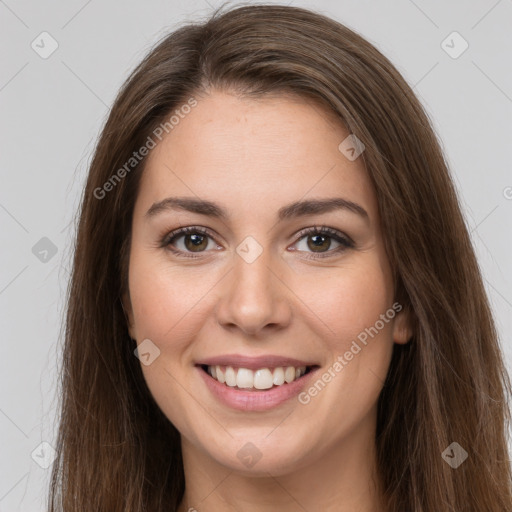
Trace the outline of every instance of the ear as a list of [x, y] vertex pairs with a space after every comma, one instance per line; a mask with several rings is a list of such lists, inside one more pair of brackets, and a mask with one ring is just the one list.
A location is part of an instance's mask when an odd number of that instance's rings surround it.
[[122, 307], [124, 312], [130, 337], [135, 340], [137, 339], [134, 327], [133, 315], [133, 311], [130, 298], [127, 292], [122, 295], [121, 302]]
[[409, 342], [413, 334], [412, 321], [412, 315], [409, 309], [402, 309], [395, 317], [393, 327], [393, 339], [395, 343], [401, 344], [405, 344]]

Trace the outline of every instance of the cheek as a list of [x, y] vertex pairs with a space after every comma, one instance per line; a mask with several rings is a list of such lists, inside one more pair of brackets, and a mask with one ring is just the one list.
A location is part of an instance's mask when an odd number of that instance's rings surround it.
[[[381, 271], [378, 261], [374, 261], [369, 257], [367, 264], [362, 265], [347, 266], [336, 271], [318, 275], [314, 282], [303, 283], [297, 282], [297, 286], [304, 286], [299, 293], [310, 310], [314, 312], [314, 316], [309, 315], [329, 340], [330, 347], [333, 352], [342, 353], [349, 349], [352, 339], [363, 338], [367, 329], [373, 326], [392, 305], [392, 291], [387, 274]], [[380, 321], [378, 325], [382, 335], [390, 336], [391, 328], [391, 321], [382, 325]]]
[[207, 314], [205, 310], [207, 303], [204, 299], [208, 291], [214, 286], [215, 280], [203, 274], [200, 278], [196, 269], [173, 266], [167, 260], [160, 258], [151, 258], [142, 251], [134, 253], [130, 263], [129, 283], [134, 322], [138, 344], [148, 338], [159, 348], [160, 353], [150, 365], [141, 365], [145, 381], [155, 401], [166, 416], [180, 431], [193, 432], [193, 422], [188, 416], [190, 409], [190, 396], [184, 389], [193, 393], [184, 377], [184, 370], [190, 363], [191, 340], [195, 339], [202, 324], [201, 319]]
[[371, 264], [343, 268], [323, 280], [319, 278], [306, 296], [304, 288], [301, 292], [309, 308], [315, 312], [311, 319], [310, 329], [321, 330], [324, 348], [330, 353], [330, 361], [301, 396], [301, 403], [313, 411], [319, 422], [323, 421], [327, 433], [322, 442], [326, 445], [347, 435], [359, 426], [374, 409], [386, 377], [393, 350], [392, 327], [396, 312], [393, 308], [393, 292], [386, 273], [381, 271], [378, 261]]
[[150, 338], [163, 348], [168, 346], [172, 339], [172, 347], [176, 348], [180, 345], [179, 340], [185, 336], [190, 336], [194, 333], [190, 330], [200, 325], [199, 319], [204, 313], [203, 309], [205, 296], [214, 286], [217, 281], [212, 273], [204, 273], [192, 267], [187, 268], [171, 264], [165, 258], [151, 258], [135, 254], [131, 262], [129, 278], [130, 292], [136, 330], [139, 339]]

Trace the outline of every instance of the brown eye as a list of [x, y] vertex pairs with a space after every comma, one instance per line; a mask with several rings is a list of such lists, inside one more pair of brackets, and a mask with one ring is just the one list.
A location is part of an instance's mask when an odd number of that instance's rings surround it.
[[192, 254], [194, 253], [198, 254], [206, 252], [210, 249], [217, 247], [218, 249], [219, 247], [215, 242], [212, 236], [205, 228], [185, 227], [170, 233], [162, 241], [161, 246], [180, 256], [186, 256], [193, 257]]
[[299, 235], [299, 240], [295, 243], [297, 251], [306, 253], [303, 257], [310, 258], [317, 258], [328, 257], [337, 255], [346, 250], [355, 247], [354, 242], [349, 237], [338, 231], [332, 228], [323, 226], [305, 229]]
[[184, 237], [184, 241], [186, 249], [195, 252], [200, 252], [206, 248], [208, 244], [208, 237], [204, 235], [198, 234], [189, 234], [185, 235], [181, 235]]
[[331, 245], [331, 237], [324, 235], [310, 235], [306, 238], [308, 239], [307, 246], [314, 252], [322, 252], [329, 249]]

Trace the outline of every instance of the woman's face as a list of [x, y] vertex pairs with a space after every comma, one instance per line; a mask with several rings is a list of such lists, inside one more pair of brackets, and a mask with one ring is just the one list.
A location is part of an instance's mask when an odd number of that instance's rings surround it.
[[339, 450], [367, 450], [374, 440], [377, 400], [387, 373], [394, 342], [405, 343], [410, 335], [406, 318], [394, 298], [391, 271], [385, 254], [375, 195], [361, 157], [349, 149], [348, 131], [321, 107], [289, 96], [247, 100], [215, 91], [189, 110], [149, 154], [134, 211], [127, 306], [131, 336], [137, 340], [144, 378], [159, 407], [181, 433], [185, 456], [193, 454], [203, 463], [218, 464], [244, 473], [280, 475], [314, 463]]

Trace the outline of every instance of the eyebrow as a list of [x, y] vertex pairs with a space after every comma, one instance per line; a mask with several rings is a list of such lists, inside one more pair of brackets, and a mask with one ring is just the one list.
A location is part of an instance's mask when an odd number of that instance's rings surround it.
[[[283, 220], [303, 216], [326, 213], [340, 209], [349, 211], [369, 220], [369, 216], [365, 209], [359, 204], [343, 198], [334, 198], [316, 199], [296, 201], [285, 206], [279, 209], [278, 214], [278, 219]], [[185, 197], [168, 197], [152, 205], [145, 214], [145, 218], [151, 218], [163, 212], [174, 210], [183, 210], [198, 214], [214, 217], [223, 220], [227, 220], [229, 216], [226, 209], [215, 203], [207, 200]]]

